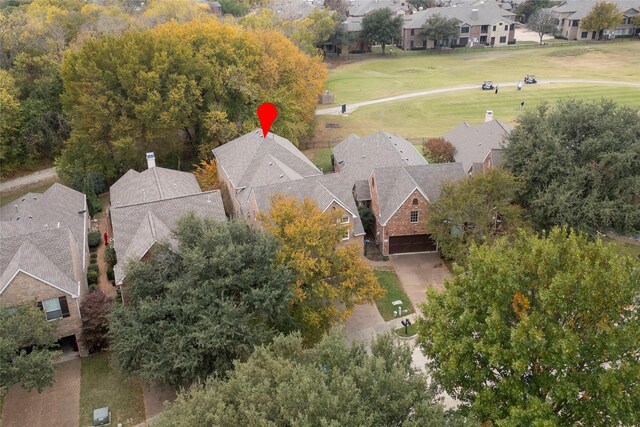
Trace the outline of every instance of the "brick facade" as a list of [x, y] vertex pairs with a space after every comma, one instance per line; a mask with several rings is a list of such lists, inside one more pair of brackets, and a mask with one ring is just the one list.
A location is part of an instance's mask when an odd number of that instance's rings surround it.
[[66, 297], [70, 316], [62, 319], [52, 320], [52, 322], [57, 322], [56, 336], [60, 338], [75, 335], [81, 357], [87, 354], [81, 335], [82, 329], [82, 321], [80, 316], [79, 303], [79, 299], [74, 299], [68, 294], [20, 271], [0, 296], [0, 306], [5, 307], [10, 307], [29, 302], [35, 303], [52, 298]]
[[[384, 256], [389, 254], [389, 238], [393, 236], [400, 236], [426, 234], [428, 233], [427, 222], [429, 206], [430, 205], [426, 198], [417, 190], [413, 192], [387, 222], [385, 225], [381, 225], [379, 211], [379, 203], [376, 192], [372, 190], [372, 209], [376, 218], [376, 222], [374, 226], [374, 234], [376, 239], [376, 243]], [[418, 223], [411, 223], [411, 212], [418, 211]], [[373, 177], [370, 177], [370, 184], [371, 186]], [[413, 204], [415, 199], [418, 204]]]

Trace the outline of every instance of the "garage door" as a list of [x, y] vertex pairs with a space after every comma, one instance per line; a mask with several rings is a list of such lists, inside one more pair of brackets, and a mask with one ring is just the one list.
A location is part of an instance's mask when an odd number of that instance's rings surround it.
[[389, 253], [391, 254], [415, 252], [419, 252], [436, 251], [436, 244], [430, 234], [423, 234], [421, 235], [399, 236], [391, 236], [389, 242]]

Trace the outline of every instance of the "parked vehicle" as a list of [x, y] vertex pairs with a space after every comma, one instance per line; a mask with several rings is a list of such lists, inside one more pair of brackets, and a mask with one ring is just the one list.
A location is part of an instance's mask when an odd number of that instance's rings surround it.
[[537, 82], [536, 78], [535, 80], [535, 75], [531, 74], [527, 74], [523, 79], [525, 84], [536, 84]]
[[484, 81], [484, 82], [482, 85], [482, 90], [492, 90], [494, 89], [494, 85], [493, 85], [492, 81], [486, 80], [488, 81]]

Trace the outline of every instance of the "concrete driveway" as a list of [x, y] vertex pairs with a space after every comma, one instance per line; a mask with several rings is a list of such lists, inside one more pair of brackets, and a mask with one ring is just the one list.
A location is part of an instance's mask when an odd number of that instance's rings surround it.
[[443, 284], [445, 279], [452, 276], [446, 266], [442, 261], [438, 253], [419, 253], [417, 254], [399, 254], [390, 256], [391, 262], [407, 295], [412, 302], [416, 310], [419, 311], [419, 305], [426, 302], [426, 291], [428, 287], [439, 290], [444, 290]]
[[380, 314], [375, 304], [359, 305], [355, 306], [351, 316], [345, 322], [345, 330], [346, 340], [349, 344], [355, 340], [368, 342], [378, 334], [388, 330], [388, 326]]
[[5, 398], [2, 422], [2, 427], [24, 427], [79, 426], [79, 410], [81, 363], [79, 358], [56, 364], [55, 384], [51, 387], [46, 389], [40, 394], [36, 391], [28, 392], [18, 385], [11, 388]]

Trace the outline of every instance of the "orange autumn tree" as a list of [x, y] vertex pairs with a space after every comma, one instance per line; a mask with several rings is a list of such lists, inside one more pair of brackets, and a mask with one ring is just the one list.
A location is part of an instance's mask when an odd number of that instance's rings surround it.
[[340, 224], [341, 214], [336, 211], [322, 212], [313, 200], [305, 199], [301, 202], [295, 198], [277, 194], [270, 199], [272, 207], [269, 215], [261, 214], [260, 221], [269, 232], [276, 237], [282, 247], [276, 260], [294, 272], [296, 278], [294, 296], [292, 302], [292, 313], [300, 326], [306, 342], [317, 342], [330, 327], [348, 317], [355, 305], [365, 303], [383, 296], [384, 292], [371, 268], [360, 255], [360, 251], [357, 245], [339, 245], [346, 231], [346, 226]]
[[215, 159], [209, 160], [204, 160], [199, 164], [194, 164], [195, 169], [193, 173], [196, 177], [198, 183], [203, 191], [208, 191], [212, 190], [219, 189], [221, 185], [218, 176], [217, 165]]

